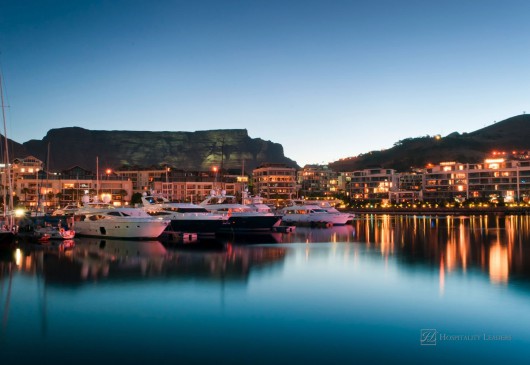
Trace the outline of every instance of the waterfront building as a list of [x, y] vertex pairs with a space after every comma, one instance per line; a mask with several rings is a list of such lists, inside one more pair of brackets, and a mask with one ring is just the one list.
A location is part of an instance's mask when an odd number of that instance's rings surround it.
[[212, 190], [223, 190], [229, 195], [238, 196], [248, 181], [248, 177], [237, 175], [231, 171], [227, 171], [222, 173], [216, 169], [209, 171], [187, 171], [170, 167], [166, 167], [163, 169], [153, 170], [153, 169], [119, 170], [115, 172], [121, 176], [126, 176], [133, 181], [133, 193], [150, 193], [162, 195], [171, 201], [191, 202], [197, 203], [205, 199], [210, 195]]
[[302, 170], [297, 172], [297, 181], [300, 187], [299, 195], [307, 197], [323, 197], [330, 196], [337, 193], [339, 190], [338, 174], [326, 165], [305, 165]]
[[269, 202], [273, 202], [278, 205], [283, 205], [286, 201], [297, 197], [298, 187], [296, 181], [296, 169], [289, 167], [284, 164], [270, 163], [266, 163], [253, 170], [253, 193], [261, 196]]
[[86, 194], [93, 196], [103, 194], [110, 196], [115, 205], [127, 205], [132, 195], [132, 181], [117, 176], [110, 170], [106, 170], [99, 176], [78, 166], [59, 172], [49, 172], [42, 161], [32, 156], [28, 156], [24, 158], [15, 158], [10, 166], [13, 177], [13, 192], [20, 204], [31, 210], [45, 212], [67, 204], [79, 202], [82, 196]]
[[502, 201], [507, 203], [523, 201], [528, 202], [530, 198], [530, 160], [510, 160], [503, 158], [485, 159], [483, 163], [473, 163], [444, 162], [437, 165], [428, 167], [424, 175], [424, 190], [423, 197], [425, 201], [442, 200], [451, 200], [462, 201], [470, 199], [488, 200], [492, 202]]
[[389, 203], [399, 203], [420, 201], [423, 200], [423, 191], [424, 169], [417, 169], [410, 172], [397, 173], [397, 185], [389, 190]]
[[389, 199], [389, 192], [396, 189], [398, 185], [398, 176], [394, 169], [382, 169], [366, 169], [352, 172], [349, 176], [349, 182], [346, 187], [348, 193], [351, 198], [357, 200], [370, 200], [381, 201]]
[[144, 192], [148, 192], [152, 187], [153, 182], [163, 180], [163, 179], [168, 180], [169, 168], [154, 168], [150, 167], [148, 168], [137, 168], [131, 169], [121, 168], [114, 171], [116, 175], [127, 179], [132, 182], [132, 189], [133, 193]]

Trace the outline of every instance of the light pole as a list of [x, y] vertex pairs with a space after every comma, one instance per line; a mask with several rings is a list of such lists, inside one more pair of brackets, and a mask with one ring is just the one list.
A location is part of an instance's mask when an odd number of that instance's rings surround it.
[[217, 182], [217, 173], [218, 169], [215, 165], [212, 169], [214, 173], [214, 188], [216, 188]]
[[520, 195], [519, 186], [519, 162], [516, 162], [515, 164], [515, 168], [517, 180], [517, 204], [519, 204]]

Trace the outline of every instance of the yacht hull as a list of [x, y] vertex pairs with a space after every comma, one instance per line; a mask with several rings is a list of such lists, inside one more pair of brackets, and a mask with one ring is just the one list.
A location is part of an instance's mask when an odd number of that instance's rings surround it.
[[219, 231], [221, 233], [247, 233], [267, 231], [271, 231], [273, 227], [279, 225], [281, 220], [281, 216], [267, 215], [243, 215], [239, 216], [231, 216], [228, 220], [228, 225], [223, 225]]
[[213, 234], [220, 230], [224, 226], [229, 224], [227, 220], [221, 219], [196, 219], [192, 220], [188, 219], [184, 219], [180, 220], [171, 220], [171, 231], [182, 232], [205, 233], [209, 233]]
[[168, 226], [169, 222], [162, 220], [153, 220], [140, 219], [136, 220], [130, 220], [125, 222], [111, 221], [105, 222], [104, 220], [98, 221], [79, 221], [75, 222], [75, 231], [77, 236], [114, 238], [131, 239], [157, 239]]

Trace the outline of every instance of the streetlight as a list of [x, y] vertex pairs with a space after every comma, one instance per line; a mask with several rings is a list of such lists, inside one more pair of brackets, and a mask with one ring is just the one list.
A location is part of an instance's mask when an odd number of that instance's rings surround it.
[[217, 183], [217, 173], [218, 169], [215, 165], [212, 169], [214, 173], [214, 189]]

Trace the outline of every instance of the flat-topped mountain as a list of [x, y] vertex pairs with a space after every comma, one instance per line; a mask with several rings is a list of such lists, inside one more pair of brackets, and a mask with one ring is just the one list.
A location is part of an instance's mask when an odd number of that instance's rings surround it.
[[78, 165], [95, 172], [97, 159], [101, 168], [118, 168], [123, 166], [140, 167], [167, 165], [186, 170], [210, 170], [214, 165], [226, 169], [241, 169], [244, 160], [245, 170], [250, 171], [264, 162], [283, 163], [292, 167], [298, 167], [295, 161], [285, 157], [282, 145], [257, 138], [250, 138], [246, 129], [216, 130], [189, 132], [113, 131], [89, 130], [77, 127], [51, 129], [42, 140], [31, 140], [22, 144], [27, 153], [49, 163], [50, 170], [59, 171]]
[[[279, 144], [257, 138], [250, 138], [246, 129], [216, 130], [188, 132], [94, 131], [76, 127], [51, 129], [42, 140], [33, 140], [20, 144], [9, 140], [10, 158], [32, 155], [44, 161], [48, 160], [48, 148], [50, 170], [59, 171], [77, 165], [95, 172], [97, 156], [101, 168], [116, 168], [124, 166], [141, 167], [167, 165], [186, 170], [209, 170], [214, 166], [220, 167], [222, 162], [224, 169], [241, 169], [243, 162], [247, 172], [265, 162], [285, 164], [297, 168], [296, 162], [284, 156], [283, 147]], [[445, 161], [480, 162], [495, 150], [512, 151], [530, 151], [530, 115], [524, 114], [507, 119], [470, 133], [454, 133], [438, 138], [431, 136], [405, 139], [397, 142], [390, 149], [365, 153], [358, 156], [330, 163], [330, 167], [337, 171], [352, 171], [375, 167], [390, 168], [400, 171], [407, 171], [415, 167], [423, 167], [430, 163], [437, 163]]]
[[523, 114], [493, 124], [473, 132], [460, 134], [456, 132], [440, 138], [429, 136], [405, 139], [397, 142], [392, 148], [381, 151], [373, 151], [354, 157], [345, 159], [331, 163], [330, 167], [336, 171], [352, 171], [375, 167], [395, 169], [399, 171], [407, 171], [415, 167], [424, 167], [429, 163], [437, 163], [447, 161], [468, 162], [473, 163], [482, 161], [494, 151], [530, 151], [530, 115]]

